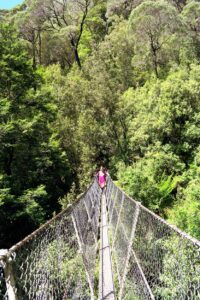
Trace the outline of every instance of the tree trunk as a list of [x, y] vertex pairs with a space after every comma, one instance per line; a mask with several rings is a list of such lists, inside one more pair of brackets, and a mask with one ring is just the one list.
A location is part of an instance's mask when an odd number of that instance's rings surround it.
[[158, 77], [158, 65], [157, 56], [157, 52], [160, 47], [158, 47], [158, 43], [156, 43], [153, 37], [153, 35], [150, 31], [149, 35], [150, 39], [150, 44], [152, 56], [153, 61], [154, 71], [156, 75], [157, 79]]
[[36, 70], [36, 46], [35, 35], [35, 31], [33, 31], [32, 47], [33, 62], [33, 69]]
[[155, 45], [151, 44], [151, 47], [153, 59], [154, 71], [157, 78], [159, 77], [158, 74], [158, 68], [157, 53], [157, 49], [153, 46]]
[[71, 39], [71, 43], [73, 50], [75, 58], [75, 60], [80, 69], [81, 69], [82, 65], [81, 67], [81, 63], [77, 47], [73, 39]]
[[41, 66], [42, 62], [42, 43], [41, 32], [40, 30], [38, 34], [39, 42], [39, 63]]
[[153, 64], [154, 62], [154, 69], [157, 79], [159, 77], [158, 74], [158, 66], [157, 57], [158, 56], [154, 55]]
[[75, 58], [76, 62], [78, 65], [81, 70], [81, 64], [78, 52], [77, 48], [75, 48], [74, 51]]
[[5, 173], [9, 176], [13, 175], [12, 174], [12, 170], [11, 167], [13, 160], [14, 152], [12, 148], [9, 152], [8, 150], [6, 157], [5, 156], [4, 167]]

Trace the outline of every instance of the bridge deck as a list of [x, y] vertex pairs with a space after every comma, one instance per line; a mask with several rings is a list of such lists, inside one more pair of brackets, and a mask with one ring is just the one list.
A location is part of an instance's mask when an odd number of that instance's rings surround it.
[[113, 300], [115, 299], [114, 290], [114, 286], [112, 268], [112, 264], [110, 248], [109, 244], [108, 231], [107, 213], [106, 204], [106, 199], [105, 194], [102, 195], [101, 204], [101, 237], [100, 258], [100, 270], [101, 274], [100, 279], [100, 297], [98, 297], [102, 300]]

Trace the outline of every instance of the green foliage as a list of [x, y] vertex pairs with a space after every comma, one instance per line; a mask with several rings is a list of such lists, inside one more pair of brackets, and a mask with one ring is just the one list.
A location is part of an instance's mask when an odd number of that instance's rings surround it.
[[20, 202], [23, 208], [24, 206], [24, 210], [20, 211], [17, 213], [17, 217], [19, 217], [24, 214], [30, 216], [34, 222], [35, 221], [37, 215], [37, 221], [41, 224], [44, 222], [45, 218], [45, 213], [40, 203], [47, 197], [47, 193], [45, 190], [45, 186], [41, 186], [43, 185], [39, 186], [35, 189], [30, 189], [26, 191], [24, 191], [24, 194], [18, 198], [19, 204]]
[[[156, 152], [149, 153], [142, 159], [141, 159], [132, 166], [126, 167], [122, 165], [119, 168], [118, 175], [119, 179], [119, 183], [127, 193], [137, 200], [142, 202], [146, 206], [163, 214], [163, 210], [165, 207], [170, 205], [174, 198], [172, 192], [176, 190], [178, 180], [180, 179], [176, 176], [168, 175], [166, 174], [174, 173], [173, 170], [178, 170], [180, 162], [178, 161], [177, 157], [173, 157], [171, 152], [166, 153], [162, 151], [154, 153]], [[169, 163], [172, 157], [173, 163]]]
[[[199, 182], [200, 90], [199, 86], [200, 74], [199, 60], [200, 56], [199, 1], [148, 1], [134, 0], [66, 1], [47, 1], [31, 0], [3, 17], [0, 29], [0, 144], [0, 201], [2, 244], [8, 245], [27, 233], [22, 230], [20, 236], [11, 237], [7, 235], [16, 225], [26, 222], [28, 231], [32, 230], [61, 207], [65, 207], [88, 185], [98, 165], [104, 164], [108, 167], [112, 177], [132, 196], [194, 236], [199, 237]], [[4, 24], [15, 23], [16, 28]]]
[[[119, 182], [127, 191], [131, 195], [149, 207], [164, 215], [168, 215], [169, 211], [165, 209], [171, 207], [178, 199], [178, 202], [172, 210], [172, 214], [171, 221], [183, 229], [199, 238], [199, 224], [198, 220], [199, 216], [198, 193], [188, 198], [188, 194], [191, 190], [186, 186], [187, 182], [184, 174], [185, 170], [190, 163], [198, 159], [199, 127], [198, 118], [200, 106], [199, 105], [199, 67], [191, 64], [190, 69], [184, 68], [171, 72], [165, 80], [160, 80], [150, 79], [145, 85], [134, 90], [132, 88], [125, 92], [120, 104], [124, 112], [126, 119], [128, 131], [127, 135], [130, 141], [130, 146], [134, 162], [133, 166], [119, 168]], [[192, 174], [190, 179], [194, 186], [198, 181], [194, 178], [195, 174]]]
[[[28, 233], [41, 223], [55, 211], [59, 209], [57, 199], [65, 193], [70, 186], [70, 180], [66, 185], [65, 180], [69, 179], [69, 171], [67, 159], [65, 153], [61, 150], [59, 141], [56, 133], [53, 128], [53, 123], [56, 117], [57, 109], [48, 91], [43, 92], [40, 88], [41, 78], [33, 69], [21, 42], [18, 37], [13, 27], [1, 25], [0, 30], [1, 39], [0, 50], [1, 77], [0, 84], [0, 101], [1, 105], [0, 118], [1, 122], [0, 127], [0, 140], [1, 146], [0, 150], [1, 198], [1, 219], [0, 226], [2, 234], [1, 242], [4, 247], [9, 245], [23, 236]], [[28, 226], [23, 226], [25, 221]]]
[[[57, 288], [57, 280], [59, 275], [60, 282], [64, 283], [68, 282], [68, 293], [74, 294], [74, 291], [77, 287], [77, 283], [79, 283], [81, 288], [85, 295], [89, 295], [89, 287], [87, 283], [85, 268], [82, 258], [79, 252], [69, 244], [65, 243], [67, 242], [60, 241], [58, 246], [57, 242], [53, 241], [53, 242], [49, 244], [45, 252], [47, 251], [47, 255], [44, 255], [45, 259], [39, 262], [41, 268], [41, 263], [48, 270], [51, 275], [50, 280], [55, 284], [54, 288]], [[60, 265], [57, 264], [58, 251], [62, 249], [62, 255], [63, 259]], [[59, 245], [59, 250], [57, 249]]]
[[[36, 277], [38, 275], [43, 271], [48, 272], [48, 286], [45, 286], [40, 283], [38, 283], [35, 293], [36, 296], [40, 297], [44, 290], [48, 290], [53, 291], [57, 294], [62, 294], [69, 297], [66, 299], [71, 299], [73, 296], [78, 294], [81, 297], [89, 297], [90, 293], [87, 277], [83, 260], [81, 253], [78, 251], [76, 241], [76, 236], [70, 235], [70, 241], [68, 240], [67, 242], [62, 239], [47, 241], [41, 246], [40, 251], [38, 256], [38, 245], [32, 245], [31, 249], [31, 254], [32, 255], [28, 256], [27, 269], [25, 273], [21, 274], [21, 278], [17, 283], [18, 291], [20, 291], [20, 296], [24, 299], [27, 295], [27, 291], [25, 287], [32, 283], [27, 280], [27, 276], [26, 272]], [[22, 263], [23, 255], [18, 254], [18, 259]], [[50, 231], [55, 229], [52, 223]]]
[[37, 74], [32, 71], [31, 63], [28, 59], [28, 56], [24, 50], [23, 44], [22, 40], [18, 40], [18, 37], [16, 32], [11, 26], [0, 23], [0, 62], [1, 74], [0, 89], [1, 97], [8, 97], [12, 100], [17, 99], [25, 95], [23, 94], [26, 93], [27, 89], [35, 87], [37, 84]]
[[177, 12], [175, 8], [166, 1], [160, 0], [162, 1], [145, 1], [140, 5], [133, 10], [130, 16], [130, 30], [133, 35], [135, 55], [133, 59], [134, 66], [140, 70], [144, 69], [149, 70], [154, 70], [156, 76], [158, 77], [160, 74], [160, 66], [166, 66], [174, 60], [178, 54], [177, 44], [177, 40], [180, 26], [181, 26], [180, 19]]
[[70, 205], [76, 200], [77, 196], [75, 183], [73, 183], [70, 190], [68, 194], [63, 197], [64, 198], [59, 199], [59, 203], [60, 203], [63, 209], [64, 209]]
[[186, 186], [179, 189], [177, 197], [177, 201], [172, 209], [168, 213], [169, 221], [177, 226], [183, 230], [200, 239], [200, 191], [199, 187], [200, 177], [199, 166], [191, 165], [190, 169], [184, 173], [183, 179], [186, 183]]
[[195, 56], [199, 62], [200, 54], [200, 37], [199, 24], [200, 26], [199, 19], [200, 7], [200, 3], [196, 1], [189, 1], [187, 5], [184, 8], [182, 12], [181, 16], [185, 24], [187, 29], [186, 32], [188, 39], [190, 50], [186, 52], [189, 56], [189, 58], [191, 58], [191, 54], [190, 53], [194, 54], [194, 58]]
[[[197, 270], [195, 270], [190, 261], [196, 261], [195, 252], [193, 246], [187, 245], [187, 241], [180, 243], [180, 238], [172, 237], [162, 242], [163, 248], [165, 252], [163, 263], [163, 268], [162, 273], [159, 278], [163, 286], [166, 286], [166, 288], [157, 286], [155, 289], [155, 293], [157, 297], [165, 298], [180, 299], [182, 293], [187, 294], [190, 289], [192, 285], [196, 285], [200, 278]], [[194, 299], [197, 300], [199, 296], [194, 296]], [[178, 247], [179, 251], [176, 251]], [[179, 266], [179, 268], [176, 267]]]

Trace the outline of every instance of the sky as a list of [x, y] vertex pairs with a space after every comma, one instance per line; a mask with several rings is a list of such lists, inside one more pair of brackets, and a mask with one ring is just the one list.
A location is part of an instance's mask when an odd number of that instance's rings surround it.
[[22, 3], [24, 1], [22, 0], [0, 0], [0, 9], [9, 9], [13, 8], [17, 5]]

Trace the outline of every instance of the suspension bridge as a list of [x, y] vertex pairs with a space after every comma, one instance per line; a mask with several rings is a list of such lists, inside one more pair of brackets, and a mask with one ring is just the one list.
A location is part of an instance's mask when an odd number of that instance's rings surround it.
[[103, 194], [95, 179], [86, 192], [72, 205], [9, 250], [0, 250], [0, 299], [17, 300], [61, 300], [78, 299], [82, 300], [93, 299], [124, 299], [128, 300], [165, 299], [173, 300], [200, 299], [200, 242], [171, 225], [139, 203], [129, 197], [115, 185], [109, 177], [106, 189]]

